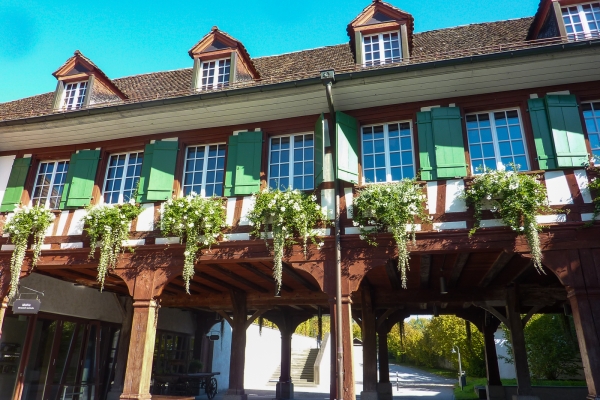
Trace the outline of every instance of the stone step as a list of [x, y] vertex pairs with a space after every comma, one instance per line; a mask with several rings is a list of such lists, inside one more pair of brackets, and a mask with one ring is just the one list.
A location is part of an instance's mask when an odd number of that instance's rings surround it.
[[[318, 349], [310, 349], [300, 352], [297, 351], [292, 353], [291, 368], [291, 372], [290, 370], [292, 381], [295, 386], [314, 386], [314, 366], [318, 353]], [[269, 385], [274, 384], [277, 382], [281, 373], [280, 366], [278, 366], [269, 381]]]

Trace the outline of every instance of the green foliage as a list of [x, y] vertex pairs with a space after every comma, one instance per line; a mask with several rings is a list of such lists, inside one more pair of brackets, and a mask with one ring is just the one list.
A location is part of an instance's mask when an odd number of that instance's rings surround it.
[[186, 291], [189, 295], [189, 284], [194, 274], [194, 266], [199, 249], [210, 248], [213, 244], [218, 244], [218, 240], [226, 223], [226, 212], [222, 198], [202, 198], [193, 193], [185, 197], [177, 199], [169, 199], [165, 204], [161, 222], [161, 231], [166, 235], [172, 235], [180, 237], [181, 242], [185, 244], [183, 274]]
[[588, 186], [593, 197], [594, 208], [594, 212], [592, 220], [592, 222], [595, 221], [600, 214], [600, 179], [596, 177], [596, 178], [592, 179]]
[[454, 346], [459, 347], [461, 354], [462, 367], [469, 375], [480, 376], [485, 375], [485, 364], [483, 335], [474, 328], [469, 339], [467, 333], [466, 324], [463, 319], [453, 316], [440, 316], [430, 320], [422, 319], [414, 319], [404, 323], [404, 335], [401, 340], [398, 328], [394, 327], [388, 336], [388, 348], [396, 359], [413, 364], [430, 368], [439, 367], [442, 360], [449, 360], [453, 365], [458, 372], [458, 354], [452, 352]]
[[99, 290], [103, 290], [105, 278], [108, 270], [116, 267], [119, 255], [122, 251], [122, 241], [129, 239], [129, 228], [132, 221], [140, 214], [141, 210], [140, 206], [132, 201], [123, 205], [99, 204], [94, 206], [90, 205], [87, 209], [87, 214], [85, 222], [85, 229], [90, 238], [90, 249], [89, 258], [93, 260], [97, 245], [100, 244], [100, 256], [97, 269], [98, 272], [97, 279], [101, 286]]
[[10, 290], [7, 296], [11, 299], [15, 296], [17, 292], [21, 269], [26, 252], [29, 239], [33, 235], [33, 250], [32, 265], [34, 268], [38, 260], [47, 230], [55, 219], [54, 213], [40, 206], [28, 207], [19, 207], [14, 210], [14, 215], [5, 225], [2, 232], [9, 234], [11, 243], [15, 245], [10, 262], [11, 276]]
[[315, 195], [308, 195], [297, 190], [280, 191], [267, 188], [258, 193], [253, 195], [255, 202], [255, 206], [249, 213], [247, 217], [253, 227], [252, 234], [257, 237], [261, 237], [267, 240], [267, 232], [272, 231], [274, 260], [273, 275], [276, 281], [276, 294], [281, 290], [282, 270], [282, 261], [284, 254], [284, 247], [296, 244], [296, 238], [302, 242], [305, 256], [307, 255], [307, 248], [309, 241], [320, 247], [324, 244], [318, 238], [314, 228], [324, 222], [324, 216], [319, 205], [317, 204]]
[[482, 210], [485, 206], [490, 206], [492, 212], [499, 214], [504, 224], [508, 226], [520, 235], [525, 235], [531, 250], [533, 264], [539, 272], [543, 272], [542, 265], [542, 256], [538, 233], [541, 229], [536, 220], [536, 215], [541, 212], [551, 212], [547, 202], [546, 187], [540, 183], [535, 176], [517, 173], [519, 168], [513, 164], [514, 171], [496, 170], [488, 170], [474, 179], [470, 188], [466, 191], [464, 196], [468, 204], [474, 207], [475, 224], [470, 232], [471, 236], [480, 226]]
[[[560, 377], [576, 375], [581, 368], [580, 354], [575, 335], [574, 326], [570, 317], [558, 314], [535, 314], [524, 329], [525, 341], [529, 367], [532, 377], [540, 379], [556, 380]], [[507, 349], [509, 362], [514, 362], [509, 330], [503, 326]]]
[[407, 247], [409, 239], [415, 241], [416, 219], [423, 221], [430, 219], [425, 210], [424, 204], [425, 196], [422, 191], [422, 187], [413, 180], [405, 179], [398, 182], [387, 184], [371, 184], [359, 190], [358, 195], [354, 200], [353, 207], [353, 224], [360, 227], [361, 237], [370, 244], [376, 246], [375, 235], [380, 232], [391, 232], [398, 248], [398, 269], [401, 273], [402, 287], [406, 289], [406, 272], [409, 267], [409, 252]]

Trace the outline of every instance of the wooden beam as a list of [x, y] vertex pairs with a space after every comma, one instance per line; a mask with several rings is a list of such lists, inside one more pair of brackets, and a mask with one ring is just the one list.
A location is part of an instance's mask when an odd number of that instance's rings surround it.
[[292, 267], [288, 264], [284, 262], [283, 261], [282, 266], [283, 272], [287, 274], [308, 289], [312, 291], [320, 291], [320, 288], [317, 287], [312, 283], [295, 271], [293, 267]]
[[534, 269], [533, 267], [532, 269], [533, 263], [531, 259], [515, 276], [512, 280], [511, 282], [514, 283], [519, 283], [525, 279]]
[[234, 285], [232, 285], [219, 279], [205, 273], [196, 271], [195, 274], [198, 277], [206, 280], [230, 290], [244, 291], [244, 290]]
[[216, 271], [226, 276], [235, 281], [243, 284], [259, 292], [264, 293], [270, 292], [269, 290], [247, 279], [242, 277], [227, 269], [215, 264], [206, 264], [211, 268]]
[[502, 270], [510, 261], [513, 257], [515, 253], [502, 251], [498, 256], [495, 261], [482, 279], [479, 284], [480, 287], [488, 287], [490, 284]]
[[229, 315], [223, 310], [217, 310], [217, 312], [231, 325], [229, 326], [233, 326], [233, 321]]
[[[247, 295], [248, 306], [252, 309], [265, 308], [271, 308], [276, 306], [303, 305], [317, 305], [325, 308], [329, 308], [328, 298], [327, 294], [320, 292], [294, 291], [293, 294], [284, 294], [280, 297], [275, 297], [271, 294], [266, 294], [255, 292], [249, 292]], [[161, 296], [161, 306], [168, 307], [197, 307], [215, 310], [231, 310], [232, 305], [229, 297], [227, 293], [213, 294], [189, 295], [180, 294], [176, 296]]]
[[532, 316], [546, 306], [542, 305], [537, 305], [532, 307], [522, 319], [522, 326], [525, 327], [527, 323], [528, 323]]
[[[270, 275], [265, 273], [250, 263], [241, 262], [237, 265], [239, 265], [249, 271], [260, 277], [273, 284], [275, 284], [275, 279]], [[283, 291], [291, 292], [294, 290], [293, 289], [287, 285], [283, 283], [282, 283], [281, 287]]]
[[245, 325], [247, 330], [250, 325], [251, 325], [253, 321], [261, 315], [265, 313], [269, 309], [260, 309], [256, 311], [255, 311], [250, 318], [248, 318]]
[[425, 254], [420, 256], [420, 284], [421, 288], [429, 288], [429, 283], [431, 272], [432, 256], [429, 254]]
[[401, 283], [400, 276], [397, 267], [396, 263], [392, 260], [388, 260], [385, 264], [385, 269], [389, 280], [393, 290], [399, 290], [402, 288]]
[[453, 266], [450, 279], [448, 285], [449, 288], [455, 288], [459, 280], [463, 270], [469, 258], [470, 253], [459, 253]]

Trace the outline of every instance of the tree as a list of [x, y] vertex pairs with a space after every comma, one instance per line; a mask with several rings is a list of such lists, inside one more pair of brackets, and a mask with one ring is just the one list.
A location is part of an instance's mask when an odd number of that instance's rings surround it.
[[[574, 325], [571, 318], [560, 314], [535, 314], [524, 329], [526, 348], [530, 373], [534, 378], [541, 379], [556, 380], [560, 378], [576, 375], [581, 368], [581, 363], [578, 345], [575, 339]], [[508, 362], [514, 362], [510, 340], [507, 340]], [[503, 326], [506, 339], [510, 339], [510, 333], [507, 328]]]

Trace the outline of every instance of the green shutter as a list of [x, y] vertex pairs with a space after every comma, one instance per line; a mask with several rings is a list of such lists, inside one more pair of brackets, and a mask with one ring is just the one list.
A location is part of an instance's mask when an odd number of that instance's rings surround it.
[[238, 136], [234, 135], [229, 137], [229, 141], [227, 147], [227, 161], [226, 166], [225, 181], [224, 196], [229, 197], [234, 196], [235, 188], [234, 186], [235, 182], [236, 167], [237, 159], [237, 150]]
[[436, 168], [435, 155], [435, 149], [433, 141], [433, 131], [431, 113], [432, 112], [429, 111], [425, 112], [417, 112], [418, 139], [419, 143], [419, 152], [420, 168], [421, 174], [420, 179], [425, 180], [432, 180], [436, 179], [435, 166]]
[[324, 151], [325, 147], [324, 138], [324, 116], [322, 113], [317, 120], [315, 125], [314, 136], [314, 145], [315, 143], [314, 152], [314, 166], [315, 188], [318, 188], [320, 184], [324, 181], [324, 173], [323, 169], [324, 165]]
[[175, 169], [178, 147], [178, 141], [158, 141], [153, 144], [146, 145], [144, 155], [138, 190], [138, 201], [143, 202], [163, 201], [169, 199], [172, 195]]
[[83, 207], [89, 205], [91, 201], [100, 154], [100, 150], [83, 150], [78, 153], [72, 155], [69, 165], [67, 176], [60, 205], [61, 209], [73, 207]]
[[31, 163], [31, 157], [25, 158], [18, 158], [14, 160], [13, 165], [7, 184], [0, 208], [0, 212], [8, 212], [12, 211], [20, 204], [22, 193], [24, 189], [24, 186]]
[[143, 159], [142, 163], [142, 167], [140, 173], [140, 178], [138, 184], [138, 188], [136, 201], [140, 203], [148, 202], [147, 196], [148, 192], [148, 182], [150, 177], [152, 166], [152, 162], [154, 151], [154, 144], [147, 144], [144, 149]]
[[460, 177], [466, 176], [466, 164], [464, 152], [464, 144], [460, 111], [459, 107], [436, 107], [431, 110], [433, 138], [435, 147], [436, 175], [436, 179]]
[[579, 112], [577, 101], [575, 95], [550, 95], [545, 98], [550, 125], [552, 129], [552, 136], [556, 153], [557, 167], [583, 167], [588, 161], [588, 154]]
[[358, 125], [356, 119], [348, 115], [341, 112], [336, 112], [336, 163], [337, 169], [336, 174], [336, 178], [347, 182], [358, 183]]
[[532, 127], [536, 151], [540, 169], [543, 170], [553, 169], [557, 168], [556, 157], [550, 126], [548, 122], [546, 106], [544, 99], [528, 99], [528, 106]]
[[[229, 137], [226, 171], [224, 196], [229, 197], [229, 196], [246, 195], [260, 191], [260, 175], [262, 155], [263, 137], [263, 133], [258, 130], [253, 132], [241, 132], [236, 136]], [[243, 150], [238, 152], [238, 146]]]

